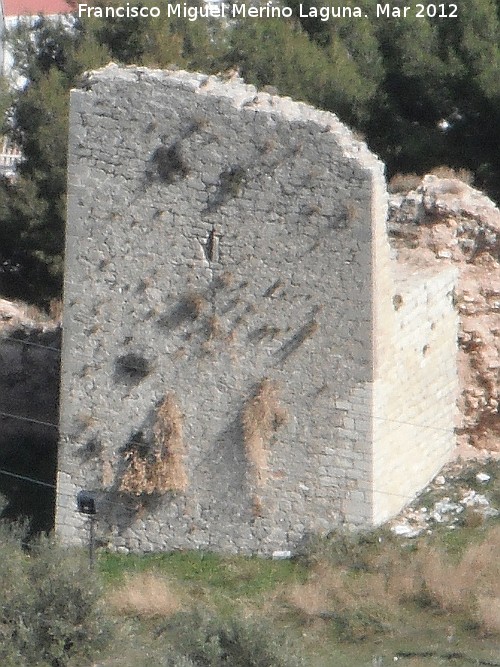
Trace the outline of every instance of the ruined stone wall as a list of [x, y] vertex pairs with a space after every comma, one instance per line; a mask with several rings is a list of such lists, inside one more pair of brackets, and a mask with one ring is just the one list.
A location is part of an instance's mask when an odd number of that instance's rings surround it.
[[[374, 321], [372, 432], [372, 523], [377, 525], [398, 513], [453, 455], [456, 442], [458, 384], [457, 363], [458, 316], [453, 302], [457, 273], [453, 267], [430, 268], [410, 262], [398, 262], [394, 251], [389, 244], [386, 219], [373, 215], [374, 233], [373, 299]], [[380, 200], [385, 194], [375, 190], [374, 201]]]
[[109, 67], [90, 76], [83, 90], [72, 92], [68, 211], [57, 530], [68, 543], [85, 539], [85, 521], [75, 512], [75, 495], [82, 487], [98, 494], [98, 533], [104, 542], [123, 550], [190, 548], [263, 553], [296, 548], [308, 532], [325, 532], [340, 524], [369, 525], [374, 522], [374, 353], [379, 325], [378, 285], [373, 278], [381, 250], [389, 252], [384, 226], [386, 199], [382, 165], [334, 116], [285, 99], [258, 93], [253, 87], [201, 75]]
[[440, 272], [453, 265], [459, 273], [455, 291], [455, 301], [459, 316], [458, 352], [459, 400], [458, 442], [461, 455], [478, 456], [478, 450], [484, 450], [482, 455], [500, 451], [500, 377], [499, 373], [500, 359], [499, 315], [500, 311], [500, 211], [488, 197], [448, 173], [446, 177], [426, 175], [416, 189], [401, 195], [393, 195], [391, 199], [389, 226], [392, 242], [402, 263], [424, 265]]

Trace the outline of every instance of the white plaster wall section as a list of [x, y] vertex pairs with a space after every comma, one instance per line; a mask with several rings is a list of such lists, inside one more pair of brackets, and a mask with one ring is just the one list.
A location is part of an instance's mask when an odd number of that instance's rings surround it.
[[457, 379], [456, 365], [458, 321], [452, 301], [452, 294], [457, 276], [454, 269], [446, 269], [438, 274], [426, 274], [422, 272], [402, 278], [394, 285], [394, 301], [395, 323], [393, 336], [386, 343], [385, 367], [378, 379], [377, 395], [374, 405], [374, 521], [379, 523], [394, 515], [424, 486], [451, 457], [456, 441], [454, 429], [456, 421]]

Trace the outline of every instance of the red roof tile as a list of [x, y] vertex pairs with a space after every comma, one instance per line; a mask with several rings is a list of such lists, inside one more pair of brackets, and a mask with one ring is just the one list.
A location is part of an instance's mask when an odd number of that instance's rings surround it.
[[4, 11], [5, 17], [25, 16], [43, 14], [49, 15], [62, 14], [67, 14], [74, 10], [66, 0], [3, 0]]

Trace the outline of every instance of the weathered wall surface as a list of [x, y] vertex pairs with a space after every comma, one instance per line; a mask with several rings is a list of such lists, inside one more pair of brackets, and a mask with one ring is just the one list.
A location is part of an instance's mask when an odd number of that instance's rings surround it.
[[90, 78], [85, 89], [72, 95], [69, 177], [69, 222], [67, 243], [57, 530], [67, 542], [86, 538], [84, 522], [75, 511], [74, 496], [83, 487], [98, 493], [99, 533], [116, 548], [137, 550], [199, 547], [216, 550], [266, 553], [295, 548], [307, 533], [326, 531], [342, 522], [366, 526], [374, 521], [373, 475], [374, 340], [383, 322], [376, 295], [381, 288], [373, 279], [381, 248], [388, 258], [383, 167], [334, 116], [288, 100], [257, 93], [253, 87], [199, 75], [108, 67]]

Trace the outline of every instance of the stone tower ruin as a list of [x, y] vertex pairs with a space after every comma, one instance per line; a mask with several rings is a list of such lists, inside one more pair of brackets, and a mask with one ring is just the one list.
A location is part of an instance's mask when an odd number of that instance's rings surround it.
[[457, 318], [452, 301], [455, 273], [450, 267], [436, 274], [401, 266], [391, 255], [386, 230], [386, 190], [382, 163], [333, 115], [292, 100], [257, 92], [254, 87], [205, 75], [110, 66], [91, 74], [71, 99], [68, 216], [64, 308], [60, 442], [56, 528], [64, 542], [86, 541], [86, 522], [76, 509], [76, 495], [81, 488], [96, 494], [98, 536], [113, 549], [136, 551], [199, 548], [217, 551], [266, 554], [296, 549], [309, 533], [325, 533], [340, 525], [367, 527], [384, 522], [409, 501], [450, 457], [455, 441]]

